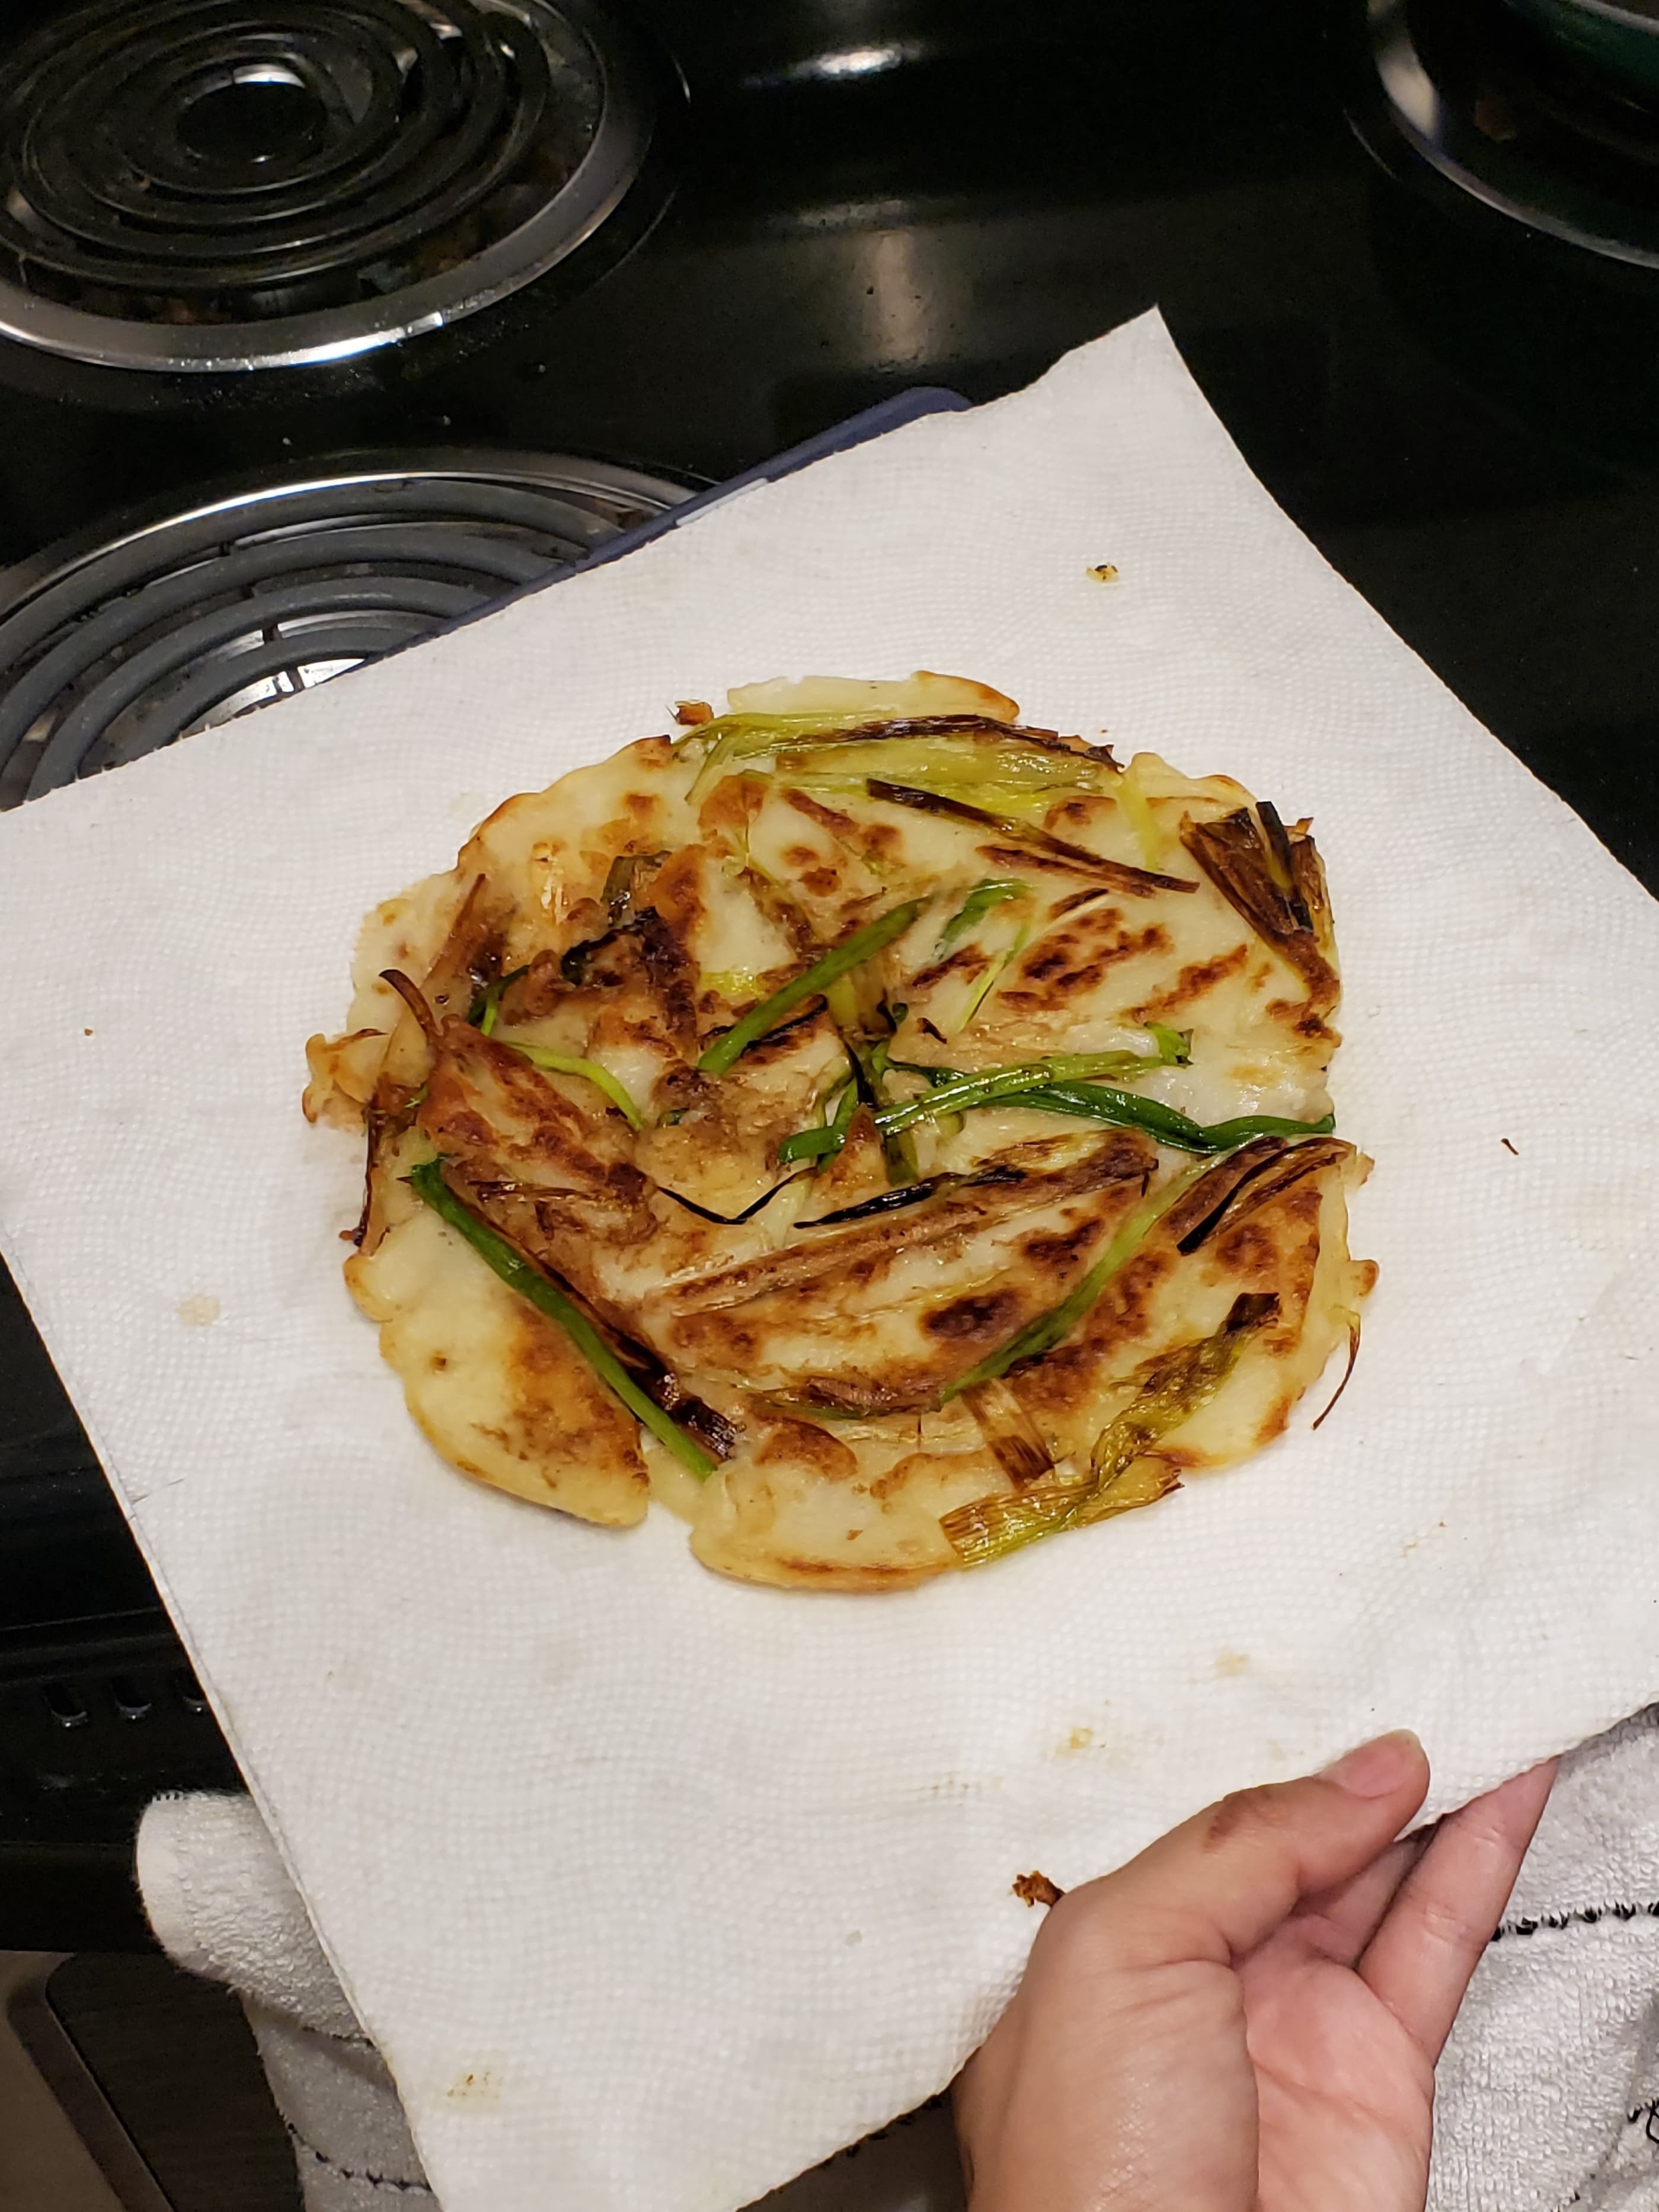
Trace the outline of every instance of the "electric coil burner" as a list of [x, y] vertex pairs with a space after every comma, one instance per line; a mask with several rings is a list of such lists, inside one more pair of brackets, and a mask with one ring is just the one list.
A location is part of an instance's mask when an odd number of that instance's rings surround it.
[[1626, 265], [1659, 268], [1659, 96], [1610, 77], [1545, 39], [1502, 0], [1368, 0], [1350, 117], [1364, 144], [1390, 173], [1407, 182], [1447, 187], [1535, 231]]
[[316, 469], [301, 481], [228, 490], [191, 509], [53, 548], [0, 580], [0, 808], [156, 750], [182, 735], [239, 715], [417, 640], [586, 557], [619, 533], [653, 520], [689, 496], [684, 488], [618, 467], [557, 457], [437, 451], [407, 459], [365, 459]]
[[[0, 578], [0, 807], [18, 801], [326, 679], [560, 573], [677, 508], [690, 495], [684, 487], [617, 467], [564, 457], [470, 451], [342, 460], [283, 482], [221, 488], [182, 513], [131, 518], [89, 538], [64, 542]], [[237, 1775], [106, 1489], [104, 1479], [3, 1265], [0, 1268], [0, 1481], [8, 1541], [0, 1549], [0, 1846], [33, 1899], [21, 1924], [27, 1941], [50, 1945], [67, 1925], [82, 1940], [129, 1944], [139, 1932], [127, 1870], [137, 1814], [158, 1789], [235, 1786]]]
[[206, 371], [337, 362], [468, 315], [539, 277], [591, 235], [618, 204], [642, 165], [653, 122], [647, 83], [615, 25], [589, 0], [109, 0], [54, 21], [0, 60], [0, 333], [40, 349], [111, 367]]

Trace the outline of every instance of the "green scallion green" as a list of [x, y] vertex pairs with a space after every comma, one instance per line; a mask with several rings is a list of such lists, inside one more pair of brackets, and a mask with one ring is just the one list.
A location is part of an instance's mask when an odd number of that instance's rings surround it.
[[771, 753], [786, 745], [808, 744], [845, 730], [869, 726], [869, 714], [850, 712], [817, 715], [777, 716], [728, 714], [698, 726], [678, 744], [695, 743], [702, 748], [702, 760], [688, 794], [694, 801], [732, 765]]
[[832, 1123], [813, 1127], [793, 1133], [780, 1142], [777, 1153], [779, 1163], [785, 1164], [801, 1160], [827, 1158], [839, 1152], [844, 1144], [844, 1133]]
[[1230, 1150], [1254, 1136], [1271, 1134], [1303, 1138], [1330, 1133], [1335, 1125], [1332, 1115], [1308, 1122], [1267, 1115], [1242, 1116], [1214, 1125], [1200, 1125], [1171, 1107], [1133, 1093], [1091, 1082], [1041, 1086], [1003, 1102], [1036, 1110], [1066, 1114], [1110, 1126], [1141, 1127], [1170, 1149], [1206, 1155]]
[[458, 1231], [501, 1280], [562, 1329], [611, 1393], [691, 1472], [704, 1480], [714, 1472], [716, 1461], [640, 1389], [596, 1328], [570, 1297], [453, 1193], [444, 1178], [442, 1160], [434, 1159], [414, 1169], [407, 1180], [422, 1201]]
[[1145, 1025], [1158, 1048], [1152, 1056], [1124, 1051], [1053, 1056], [1042, 1060], [974, 1073], [903, 1064], [933, 1085], [928, 1093], [878, 1109], [876, 1125], [884, 1138], [922, 1121], [998, 1103], [1071, 1115], [1111, 1126], [1140, 1127], [1170, 1148], [1206, 1155], [1233, 1148], [1251, 1137], [1267, 1134], [1302, 1137], [1329, 1134], [1335, 1124], [1331, 1115], [1307, 1122], [1267, 1115], [1242, 1116], [1215, 1125], [1202, 1125], [1159, 1100], [1089, 1079], [1103, 1075], [1127, 1076], [1190, 1060], [1189, 1040], [1182, 1034], [1158, 1023]]
[[777, 1151], [780, 1162], [785, 1164], [799, 1159], [817, 1159], [826, 1162], [843, 1150], [851, 1121], [860, 1101], [856, 1084], [848, 1081], [830, 1121], [821, 1127], [799, 1131], [783, 1139]]
[[[1094, 1054], [1051, 1055], [1042, 1060], [975, 1073], [957, 1074], [923, 1095], [881, 1108], [877, 1114], [878, 1127], [884, 1136], [944, 1114], [1000, 1103], [1028, 1103], [1021, 1095], [1059, 1085], [1077, 1085], [1082, 1079], [1104, 1073], [1121, 1074], [1164, 1064], [1160, 1060], [1115, 1050]], [[1155, 1112], [1189, 1128], [1197, 1127], [1167, 1107], [1158, 1106]], [[1138, 1104], [1152, 1109], [1156, 1102], [1138, 1099]], [[1114, 1097], [1131, 1098], [1132, 1093], [1111, 1093]]]
[[919, 899], [907, 902], [864, 927], [756, 1007], [708, 1047], [697, 1062], [700, 1072], [714, 1075], [725, 1074], [745, 1052], [788, 1013], [891, 943], [914, 921], [925, 902]]
[[537, 1045], [503, 1040], [509, 1048], [541, 1070], [577, 1078], [592, 1084], [623, 1115], [636, 1133], [644, 1127], [644, 1115], [618, 1078], [598, 1062], [580, 1057], [561, 1054]]
[[1012, 735], [989, 744], [951, 737], [830, 739], [801, 750], [781, 749], [772, 766], [779, 777], [787, 782], [845, 789], [872, 775], [919, 788], [1012, 798], [1035, 793], [1050, 804], [1057, 794], [1104, 792], [1116, 784], [1119, 771], [1098, 761], [1064, 750], [1024, 744]]
[[469, 1009], [466, 1021], [487, 1037], [493, 1033], [499, 1016], [500, 1003], [506, 988], [529, 972], [528, 966], [522, 966], [512, 972], [498, 976], [478, 994]]
[[1159, 1059], [1164, 1064], [1182, 1066], [1189, 1064], [1191, 1056], [1191, 1033], [1179, 1031], [1157, 1021], [1148, 1021], [1144, 1025], [1146, 1032], [1154, 1041]]
[[1043, 1356], [1059, 1344], [1089, 1311], [1112, 1278], [1134, 1256], [1164, 1213], [1212, 1164], [1208, 1158], [1194, 1162], [1146, 1196], [1123, 1223], [1101, 1258], [1089, 1269], [1062, 1303], [1034, 1318], [942, 1393], [941, 1404], [1025, 1361]]
[[971, 890], [938, 936], [938, 948], [944, 953], [981, 923], [992, 907], [1000, 907], [1011, 898], [1026, 898], [1030, 887], [1010, 876], [985, 876]]

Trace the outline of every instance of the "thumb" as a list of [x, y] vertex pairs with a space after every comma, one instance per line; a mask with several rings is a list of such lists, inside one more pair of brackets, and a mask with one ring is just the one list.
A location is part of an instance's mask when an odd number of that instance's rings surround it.
[[1226, 1963], [1255, 1948], [1303, 1900], [1352, 1878], [1387, 1848], [1424, 1801], [1429, 1779], [1428, 1759], [1414, 1734], [1401, 1730], [1376, 1738], [1348, 1753], [1320, 1775], [1237, 1792], [1176, 1828], [1115, 1873], [1080, 1887], [1062, 1902], [1074, 1917], [1097, 1897], [1115, 1962], [1129, 1968], [1200, 1958]]

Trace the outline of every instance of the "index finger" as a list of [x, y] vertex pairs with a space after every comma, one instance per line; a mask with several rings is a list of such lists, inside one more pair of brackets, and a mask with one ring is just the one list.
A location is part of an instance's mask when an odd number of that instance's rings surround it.
[[1402, 1730], [1358, 1747], [1323, 1774], [1237, 1792], [1181, 1825], [1112, 1875], [1074, 1892], [1055, 1911], [1073, 1923], [1097, 1899], [1114, 1961], [1131, 1968], [1200, 1957], [1227, 1963], [1254, 1950], [1303, 1899], [1348, 1881], [1386, 1849], [1421, 1802], [1427, 1789], [1428, 1763], [1416, 1736]]

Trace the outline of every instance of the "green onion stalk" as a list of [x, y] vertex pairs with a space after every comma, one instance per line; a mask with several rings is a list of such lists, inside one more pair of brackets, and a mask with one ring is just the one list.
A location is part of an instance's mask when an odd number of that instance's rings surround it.
[[805, 1000], [829, 989], [837, 980], [894, 941], [915, 919], [925, 902], [919, 899], [907, 902], [862, 927], [754, 1008], [706, 1048], [697, 1062], [700, 1072], [716, 1076], [727, 1073], [742, 1054]]
[[1243, 1116], [1206, 1126], [1158, 1100], [1089, 1079], [1104, 1074], [1124, 1075], [1185, 1061], [1186, 1039], [1158, 1025], [1156, 1056], [1122, 1052], [1063, 1055], [972, 1074], [953, 1074], [942, 1083], [927, 1070], [933, 1086], [927, 1093], [881, 1109], [875, 1118], [884, 1136], [943, 1115], [1000, 1104], [1067, 1115], [1112, 1126], [1139, 1127], [1170, 1148], [1206, 1155], [1231, 1149], [1254, 1135], [1280, 1134], [1298, 1137], [1329, 1133], [1334, 1125], [1332, 1115], [1308, 1122], [1267, 1115]]
[[849, 1081], [845, 1086], [832, 1117], [823, 1125], [799, 1131], [785, 1138], [778, 1147], [779, 1162], [786, 1164], [801, 1160], [826, 1160], [839, 1153], [845, 1145], [848, 1129], [858, 1103], [858, 1087]]
[[540, 1070], [579, 1078], [594, 1085], [623, 1115], [636, 1133], [644, 1127], [644, 1115], [618, 1078], [599, 1063], [584, 1058], [562, 1054], [540, 1046], [503, 1040], [509, 1048]]
[[453, 1193], [444, 1176], [442, 1160], [434, 1159], [415, 1168], [407, 1179], [418, 1197], [464, 1238], [502, 1281], [563, 1330], [605, 1386], [639, 1422], [696, 1475], [705, 1480], [715, 1471], [716, 1461], [637, 1385], [602, 1335], [572, 1298]]
[[957, 939], [972, 930], [995, 905], [1028, 896], [1030, 887], [1017, 879], [983, 878], [969, 890], [962, 905], [947, 921], [938, 940], [937, 951], [943, 955]]
[[1143, 1200], [1116, 1232], [1102, 1257], [1088, 1270], [1062, 1303], [1034, 1318], [946, 1389], [940, 1398], [943, 1405], [980, 1383], [1003, 1375], [1017, 1364], [1042, 1357], [1064, 1340], [1092, 1308], [1109, 1282], [1139, 1250], [1163, 1216], [1213, 1164], [1207, 1158], [1191, 1163]]
[[1135, 1463], [1168, 1432], [1188, 1420], [1215, 1396], [1251, 1337], [1276, 1316], [1279, 1300], [1272, 1294], [1245, 1294], [1236, 1299], [1222, 1327], [1207, 1336], [1154, 1357], [1138, 1370], [1139, 1387], [1133, 1399], [1105, 1428], [1093, 1447], [1089, 1474], [1079, 1479], [977, 1499], [945, 1516], [940, 1524], [964, 1567], [988, 1564], [1045, 1536], [1149, 1503], [1172, 1486], [1166, 1477], [1137, 1486], [1129, 1478]]

